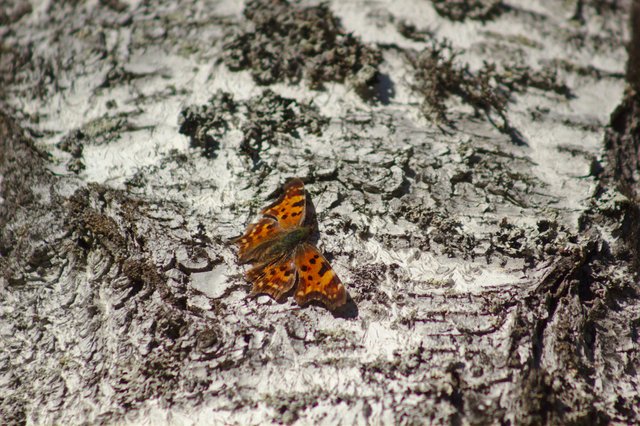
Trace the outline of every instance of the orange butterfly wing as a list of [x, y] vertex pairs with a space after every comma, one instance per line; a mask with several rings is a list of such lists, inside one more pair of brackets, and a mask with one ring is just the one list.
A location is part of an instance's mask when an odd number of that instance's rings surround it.
[[331, 310], [338, 308], [346, 303], [346, 291], [344, 286], [327, 261], [318, 250], [317, 248], [310, 244], [304, 243], [297, 250], [295, 256], [295, 265], [299, 275], [298, 284], [295, 294], [295, 299], [299, 305], [303, 305], [315, 300], [321, 302]]
[[267, 294], [277, 301], [294, 286], [296, 274], [295, 265], [291, 257], [284, 257], [273, 262], [256, 266], [246, 272], [246, 279], [254, 284], [250, 296], [254, 296], [258, 294]]
[[261, 213], [266, 216], [275, 218], [283, 229], [287, 229], [300, 226], [304, 220], [306, 212], [306, 204], [304, 184], [300, 179], [294, 178], [285, 185], [282, 195], [272, 204], [264, 208]]
[[275, 220], [271, 218], [263, 218], [256, 223], [250, 225], [242, 236], [232, 239], [231, 242], [239, 246], [238, 259], [239, 263], [242, 264], [250, 262], [260, 254], [256, 252], [256, 250], [260, 244], [271, 239], [281, 232], [281, 228]]

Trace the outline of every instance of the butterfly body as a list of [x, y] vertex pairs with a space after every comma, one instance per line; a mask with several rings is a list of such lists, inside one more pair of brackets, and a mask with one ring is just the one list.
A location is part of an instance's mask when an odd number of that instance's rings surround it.
[[292, 179], [285, 185], [283, 194], [278, 200], [261, 211], [263, 217], [256, 223], [249, 225], [245, 233], [231, 241], [239, 246], [238, 259], [240, 264], [250, 263], [254, 266], [246, 273], [247, 279], [254, 284], [250, 295], [267, 294], [278, 301], [297, 284], [294, 294], [296, 301], [301, 305], [314, 301], [321, 302], [330, 309], [335, 309], [346, 303], [346, 291], [343, 285], [329, 264], [316, 247], [307, 241], [314, 227], [305, 226], [306, 200], [303, 182], [299, 179]]
[[302, 226], [302, 227], [289, 230], [284, 230], [277, 234], [271, 239], [266, 240], [258, 245], [247, 253], [248, 260], [242, 263], [261, 263], [273, 261], [283, 256], [292, 255], [297, 247], [302, 243], [307, 240], [312, 231], [311, 227]]

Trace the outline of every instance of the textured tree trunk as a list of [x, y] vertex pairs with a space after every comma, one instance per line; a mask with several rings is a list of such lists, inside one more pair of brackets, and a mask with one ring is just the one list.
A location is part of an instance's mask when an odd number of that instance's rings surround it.
[[[0, 421], [4, 424], [630, 424], [640, 422], [640, 242], [640, 1], [519, 2], [490, 0], [288, 3], [282, 0], [195, 2], [115, 2], [8, 2], [0, 13]], [[348, 304], [333, 313], [318, 305], [298, 307], [291, 296], [279, 304], [267, 297], [247, 298], [250, 289], [229, 239], [238, 236], [293, 175], [303, 179], [318, 226], [317, 243], [349, 290]]]

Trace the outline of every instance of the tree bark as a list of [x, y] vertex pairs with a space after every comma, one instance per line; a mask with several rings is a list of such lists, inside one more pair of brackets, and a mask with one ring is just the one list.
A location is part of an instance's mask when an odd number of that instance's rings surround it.
[[[217, 424], [630, 424], [640, 422], [639, 343], [640, 312], [639, 97], [639, 1], [526, 2], [477, 0], [392, 3], [251, 1], [127, 3], [116, 1], [9, 4], [0, 16], [0, 144], [0, 418], [7, 424], [82, 424], [86, 423]], [[242, 233], [291, 176], [303, 178], [318, 226], [317, 243], [348, 289], [349, 303], [334, 314], [318, 305], [298, 307], [291, 296], [279, 304], [265, 296], [246, 298], [250, 289], [229, 239]]]

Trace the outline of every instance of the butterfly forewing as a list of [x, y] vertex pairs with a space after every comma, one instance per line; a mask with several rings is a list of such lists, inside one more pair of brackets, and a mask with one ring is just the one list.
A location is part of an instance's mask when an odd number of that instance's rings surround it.
[[296, 274], [294, 260], [289, 256], [270, 263], [259, 265], [249, 270], [246, 274], [247, 280], [253, 283], [253, 287], [250, 296], [261, 294], [269, 294], [273, 299], [278, 300], [294, 286]]
[[293, 228], [299, 226], [303, 223], [305, 216], [305, 209], [306, 205], [304, 185], [300, 179], [295, 178], [289, 181], [285, 186], [282, 195], [272, 204], [262, 210], [262, 214], [268, 216], [275, 218], [283, 229]]
[[295, 265], [299, 275], [297, 288], [295, 292], [295, 298], [298, 304], [303, 305], [315, 300], [325, 304], [329, 309], [333, 310], [343, 305], [346, 301], [346, 291], [340, 280], [327, 261], [318, 250], [317, 248], [310, 244], [304, 243], [297, 250], [295, 256]]
[[251, 224], [243, 235], [232, 240], [232, 243], [239, 245], [238, 259], [241, 264], [249, 262], [258, 255], [255, 250], [260, 244], [273, 238], [282, 231], [277, 221], [271, 218], [263, 218], [256, 223]]

